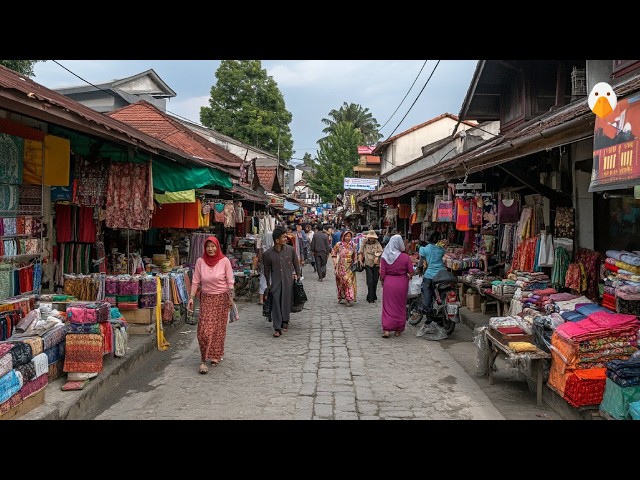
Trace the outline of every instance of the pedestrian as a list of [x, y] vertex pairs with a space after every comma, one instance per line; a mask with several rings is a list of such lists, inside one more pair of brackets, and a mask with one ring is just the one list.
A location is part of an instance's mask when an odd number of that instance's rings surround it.
[[265, 294], [267, 287], [267, 283], [266, 278], [264, 274], [264, 259], [263, 257], [265, 252], [274, 245], [273, 241], [272, 232], [269, 231], [262, 235], [262, 244], [258, 252], [258, 261], [260, 274], [259, 285], [259, 305], [263, 305], [265, 300]]
[[293, 289], [294, 281], [302, 276], [300, 264], [296, 252], [292, 246], [287, 244], [286, 230], [276, 226], [272, 235], [274, 245], [263, 254], [264, 272], [269, 292], [272, 296], [271, 309], [271, 317], [274, 330], [273, 337], [280, 337], [282, 333], [286, 333], [288, 329], [293, 298]]
[[351, 307], [356, 299], [357, 289], [355, 273], [351, 269], [352, 264], [356, 261], [357, 250], [355, 245], [352, 241], [352, 232], [346, 229], [342, 234], [339, 242], [333, 246], [331, 253], [336, 279], [338, 302]]
[[393, 235], [397, 234], [397, 230], [394, 228], [389, 227], [386, 231], [382, 241], [381, 244], [385, 248], [390, 239]]
[[420, 261], [425, 265], [421, 289], [422, 293], [422, 312], [425, 319], [425, 323], [422, 328], [423, 332], [428, 335], [434, 334], [438, 339], [447, 338], [444, 328], [437, 324], [432, 318], [430, 314], [435, 293], [433, 283], [433, 279], [444, 266], [443, 259], [447, 242], [439, 232], [435, 231], [430, 235], [428, 245], [419, 248]]
[[331, 239], [324, 230], [324, 225], [318, 224], [317, 229], [312, 238], [310, 247], [315, 263], [318, 276], [318, 281], [321, 283], [326, 276], [326, 265], [328, 257], [331, 252]]
[[342, 236], [342, 235], [346, 229], [344, 225], [339, 226], [341, 227], [335, 229], [332, 234], [332, 246], [335, 247], [335, 245], [339, 244], [341, 240]]
[[201, 362], [198, 373], [204, 374], [208, 373], [207, 361], [210, 360], [212, 367], [218, 366], [223, 357], [229, 312], [234, 295], [234, 277], [230, 261], [223, 253], [218, 240], [215, 236], [208, 236], [205, 242], [205, 247], [202, 257], [197, 259], [194, 269], [190, 295], [187, 305], [187, 310], [193, 311], [194, 299], [200, 287], [200, 310], [197, 331], [197, 337], [200, 350]]
[[310, 244], [311, 244], [313, 237], [315, 233], [314, 229], [311, 224], [307, 223], [304, 228], [306, 235], [307, 233], [308, 241], [307, 247], [305, 250], [305, 261], [309, 262], [313, 268], [313, 271], [316, 272], [315, 260], [311, 252]]
[[397, 234], [392, 236], [384, 249], [380, 263], [380, 277], [383, 287], [382, 312], [381, 319], [383, 338], [389, 338], [391, 331], [395, 331], [395, 336], [400, 336], [406, 326], [406, 309], [409, 281], [413, 275], [413, 265], [408, 254], [404, 252], [405, 245], [401, 235]]
[[303, 228], [302, 224], [298, 224], [295, 226], [296, 246], [296, 252], [298, 256], [300, 264], [303, 266], [305, 265], [306, 254], [306, 250], [308, 247], [309, 240], [307, 235]]
[[377, 234], [372, 229], [365, 234], [365, 240], [361, 243], [358, 256], [359, 260], [364, 266], [366, 274], [367, 290], [367, 302], [374, 303], [377, 299], [376, 291], [379, 277], [379, 269], [380, 257], [384, 249], [379, 242]]

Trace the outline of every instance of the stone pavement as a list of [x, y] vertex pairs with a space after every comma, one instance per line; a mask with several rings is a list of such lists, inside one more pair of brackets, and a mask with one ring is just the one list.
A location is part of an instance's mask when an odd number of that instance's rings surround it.
[[[87, 409], [108, 394], [122, 388], [122, 397], [95, 418], [102, 419], [401, 419], [447, 420], [505, 419], [473, 377], [447, 351], [464, 348], [467, 359], [471, 358], [476, 345], [467, 341], [451, 345], [428, 341], [414, 335], [416, 327], [408, 325], [402, 337], [381, 338], [380, 314], [382, 293], [378, 285], [378, 303], [366, 303], [365, 272], [358, 273], [358, 301], [351, 307], [337, 303], [334, 272], [330, 264], [327, 278], [321, 283], [308, 265], [304, 267], [304, 285], [309, 299], [302, 312], [293, 313], [289, 331], [280, 338], [273, 338], [271, 324], [261, 316], [261, 307], [256, 303], [238, 302], [241, 320], [229, 325], [223, 362], [205, 375], [198, 374], [199, 352], [194, 326], [183, 324], [164, 328], [172, 348], [157, 352], [155, 336], [131, 336], [127, 355], [122, 358], [105, 358], [104, 370], [82, 391], [63, 392], [59, 389], [66, 380], [59, 379], [47, 386], [45, 404], [19, 418], [28, 420], [84, 418]], [[469, 328], [461, 325], [451, 337], [469, 335]], [[166, 364], [163, 368], [156, 368], [160, 361]], [[133, 383], [133, 376], [139, 377], [138, 384]]]

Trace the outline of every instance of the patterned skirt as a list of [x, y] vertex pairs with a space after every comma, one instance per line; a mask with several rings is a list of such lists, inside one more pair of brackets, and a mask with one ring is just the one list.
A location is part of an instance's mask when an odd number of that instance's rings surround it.
[[223, 357], [230, 304], [228, 292], [219, 294], [208, 294], [202, 293], [200, 300], [200, 311], [197, 329], [197, 335], [201, 356], [201, 362], [214, 359], [218, 361]]

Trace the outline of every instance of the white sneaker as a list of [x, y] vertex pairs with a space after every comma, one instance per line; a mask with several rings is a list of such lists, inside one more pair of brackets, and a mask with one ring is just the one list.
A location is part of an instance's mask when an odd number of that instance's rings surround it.
[[436, 326], [438, 325], [434, 322], [429, 322], [431, 323], [426, 323], [421, 326], [416, 333], [416, 336], [420, 337], [427, 334], [433, 334], [437, 333]]
[[448, 338], [448, 336], [443, 327], [434, 322], [431, 323], [435, 326], [435, 331], [436, 332], [425, 335], [425, 339], [430, 340], [442, 340]]

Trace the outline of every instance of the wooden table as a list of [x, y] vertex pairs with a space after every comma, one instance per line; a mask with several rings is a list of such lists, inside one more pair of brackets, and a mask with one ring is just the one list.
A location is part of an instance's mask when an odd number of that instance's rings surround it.
[[462, 279], [461, 284], [460, 296], [464, 295], [469, 288], [473, 288], [479, 293], [482, 298], [481, 302], [484, 306], [482, 314], [486, 312], [485, 311], [487, 301], [492, 301], [496, 302], [497, 312], [498, 317], [502, 316], [509, 311], [509, 305], [514, 295], [499, 295], [487, 292], [485, 290], [474, 283], [469, 282]]
[[536, 352], [523, 352], [519, 353], [515, 352], [492, 335], [490, 330], [486, 330], [485, 335], [490, 351], [487, 361], [487, 366], [486, 371], [491, 384], [493, 384], [493, 374], [495, 361], [499, 354], [512, 359], [524, 358], [528, 355], [531, 361], [532, 368], [535, 378], [531, 379], [535, 381], [536, 386], [537, 404], [542, 406], [542, 394], [544, 375], [544, 360], [552, 358], [550, 354], [536, 347]]

